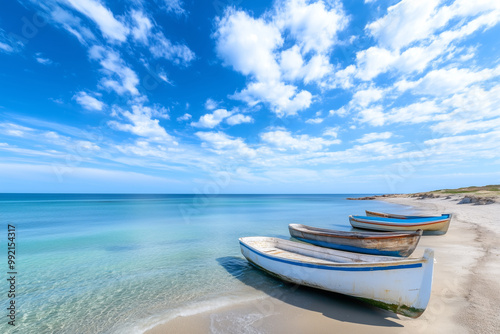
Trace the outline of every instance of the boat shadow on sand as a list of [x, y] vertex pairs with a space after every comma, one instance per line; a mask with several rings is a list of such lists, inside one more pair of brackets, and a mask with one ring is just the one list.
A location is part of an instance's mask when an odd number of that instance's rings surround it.
[[[375, 307], [351, 297], [344, 295], [285, 282], [271, 275], [256, 268], [243, 258], [234, 256], [223, 257], [217, 258], [218, 263], [230, 274], [245, 284], [263, 292], [269, 296], [282, 302], [307, 310], [321, 313], [326, 317], [343, 322], [348, 322], [367, 325], [387, 327], [404, 327], [404, 326], [390, 319], [400, 319], [394, 313]], [[261, 305], [255, 304], [254, 306], [257, 312], [267, 312], [272, 313], [274, 306], [270, 306], [269, 301]]]

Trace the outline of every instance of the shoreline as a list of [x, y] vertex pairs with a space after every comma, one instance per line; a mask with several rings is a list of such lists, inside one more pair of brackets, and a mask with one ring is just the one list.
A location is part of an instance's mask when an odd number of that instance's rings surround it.
[[500, 276], [500, 247], [497, 243], [500, 238], [500, 223], [495, 222], [500, 210], [500, 203], [485, 205], [457, 204], [461, 196], [453, 195], [446, 198], [384, 197], [376, 199], [404, 206], [409, 206], [419, 214], [431, 214], [452, 213], [454, 216], [447, 234], [440, 236], [423, 236], [413, 256], [420, 256], [426, 248], [434, 248], [436, 259], [431, 299], [425, 312], [420, 318], [411, 319], [367, 305], [353, 298], [309, 288], [284, 283], [283, 288], [264, 292], [266, 297], [247, 302], [241, 302], [186, 316], [178, 316], [166, 322], [157, 324], [143, 333], [152, 334], [172, 332], [179, 333], [279, 333], [283, 332], [304, 333], [312, 332], [319, 333], [353, 331], [360, 333], [441, 333], [445, 332], [464, 333], [500, 333], [500, 321], [496, 313], [500, 308], [500, 282], [494, 280]]

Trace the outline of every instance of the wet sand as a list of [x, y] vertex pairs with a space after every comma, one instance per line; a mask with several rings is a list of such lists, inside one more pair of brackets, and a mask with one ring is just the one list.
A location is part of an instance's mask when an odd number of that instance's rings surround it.
[[[285, 283], [282, 288], [259, 292], [264, 294], [262, 298], [189, 316], [180, 316], [146, 331], [147, 334], [174, 333], [341, 333], [347, 332], [366, 333], [500, 333], [500, 220], [500, 204], [481, 205], [465, 204], [457, 205], [457, 198], [446, 199], [384, 198], [385, 201], [414, 207], [415, 214], [430, 214], [453, 213], [454, 216], [447, 234], [442, 236], [423, 236], [413, 256], [421, 256], [425, 248], [434, 248], [436, 258], [431, 299], [425, 313], [419, 319], [412, 319], [373, 307], [349, 297]], [[247, 284], [244, 278], [236, 278]]]

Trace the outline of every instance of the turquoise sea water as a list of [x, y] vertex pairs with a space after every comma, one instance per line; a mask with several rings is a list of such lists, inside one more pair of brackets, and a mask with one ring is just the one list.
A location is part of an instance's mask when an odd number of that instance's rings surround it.
[[245, 236], [273, 236], [289, 239], [287, 225], [293, 222], [335, 229], [350, 230], [348, 214], [364, 214], [365, 209], [399, 213], [408, 212], [408, 208], [377, 201], [348, 201], [344, 198], [357, 195], [222, 195], [211, 197], [191, 195], [122, 195], [0, 194], [0, 243], [3, 255], [0, 259], [3, 277], [7, 277], [7, 225], [14, 225], [16, 229], [16, 327], [9, 326], [7, 315], [9, 283], [4, 278], [0, 284], [2, 316], [1, 333], [115, 333], [140, 332], [158, 322], [180, 314], [188, 314], [255, 297], [259, 292], [258, 286], [279, 285], [276, 280], [269, 279], [241, 260], [238, 238]]

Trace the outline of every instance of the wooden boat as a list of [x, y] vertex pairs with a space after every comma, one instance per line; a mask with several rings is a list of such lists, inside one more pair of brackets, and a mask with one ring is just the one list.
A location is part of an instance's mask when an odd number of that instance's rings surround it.
[[424, 232], [423, 235], [430, 234], [444, 234], [447, 232], [452, 216], [451, 214], [445, 214], [438, 217], [424, 217], [407, 219], [379, 217], [361, 216], [349, 216], [349, 220], [352, 226], [357, 228], [382, 231], [414, 231], [421, 228]]
[[239, 239], [242, 253], [249, 262], [261, 269], [286, 281], [355, 297], [382, 308], [413, 318], [420, 316], [426, 308], [430, 298], [432, 281], [434, 256], [433, 250], [427, 248], [422, 258], [403, 258], [371, 255], [341, 251], [282, 239], [266, 237], [247, 237]]
[[416, 247], [422, 234], [422, 230], [406, 232], [363, 232], [341, 231], [312, 227], [300, 224], [290, 224], [288, 227], [291, 236], [299, 240], [319, 246], [336, 249], [362, 253], [378, 255], [406, 257], [412, 254]]
[[[367, 216], [380, 217], [388, 218], [407, 219], [423, 218], [427, 218], [438, 217], [436, 216], [414, 216], [402, 215], [386, 213], [375, 212], [371, 211], [365, 210]], [[445, 214], [441, 215], [444, 216], [445, 216]]]

